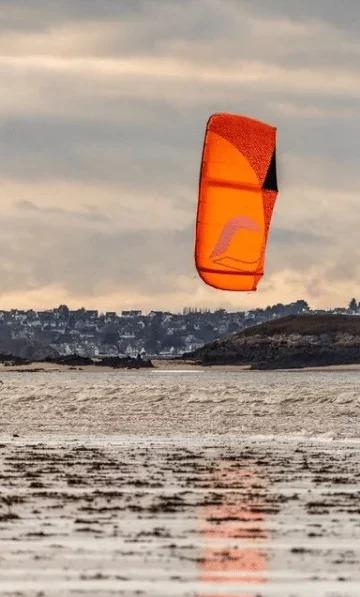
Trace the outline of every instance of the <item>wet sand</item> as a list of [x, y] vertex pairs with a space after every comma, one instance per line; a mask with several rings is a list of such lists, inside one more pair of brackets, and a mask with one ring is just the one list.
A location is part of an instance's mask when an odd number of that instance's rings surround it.
[[0, 589], [3, 596], [120, 596], [265, 597], [275, 596], [358, 597], [360, 593], [359, 553], [360, 549], [360, 443], [322, 440], [219, 437], [185, 438], [106, 436], [60, 437], [49, 435], [16, 437], [2, 433], [0, 449]]
[[[134, 371], [134, 369], [118, 368], [120, 369], [104, 366], [100, 367], [95, 365], [73, 366], [43, 362], [36, 362], [34, 363], [8, 366], [0, 362], [0, 373], [13, 372], [67, 372], [71, 371], [100, 372], [118, 371], [119, 372]], [[209, 365], [203, 366], [192, 361], [186, 361], [167, 359], [151, 359], [155, 369], [146, 369], [146, 371], [172, 371], [176, 372], [187, 371], [208, 371], [206, 370], [235, 372], [240, 371], [250, 371], [250, 365]], [[345, 372], [356, 371], [360, 371], [360, 364], [344, 364], [338, 365], [285, 369], [280, 369], [277, 371], [328, 371], [332, 372], [341, 371]], [[263, 369], [258, 372], [263, 374]]]
[[[73, 366], [44, 362], [33, 362], [28, 364], [14, 365], [6, 365], [0, 362], [0, 373], [11, 372], [63, 372], [74, 371], [99, 372], [120, 371], [118, 372], [134, 371], [134, 369], [119, 368], [119, 369], [106, 366], [87, 365], [77, 366]], [[167, 371], [170, 370], [176, 371], [205, 370], [205, 368], [191, 361], [182, 361], [167, 359], [156, 359], [152, 361], [155, 370]], [[231, 367], [217, 366], [211, 366], [211, 369], [218, 369], [241, 370], [248, 369], [248, 366], [235, 366]], [[139, 370], [153, 371], [153, 369], [140, 369]]]

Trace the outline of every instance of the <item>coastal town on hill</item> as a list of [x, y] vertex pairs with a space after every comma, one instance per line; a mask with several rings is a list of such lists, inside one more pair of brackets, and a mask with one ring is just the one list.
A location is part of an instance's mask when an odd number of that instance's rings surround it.
[[352, 299], [347, 307], [341, 307], [327, 311], [311, 310], [307, 302], [302, 300], [287, 304], [279, 304], [247, 311], [228, 312], [224, 308], [213, 311], [208, 309], [184, 308], [182, 313], [173, 313], [165, 311], [151, 311], [146, 314], [139, 310], [124, 310], [118, 313], [110, 311], [104, 313], [84, 308], [71, 310], [65, 304], [53, 309], [41, 311], [13, 309], [9, 310], [0, 310], [0, 353], [12, 353], [14, 345], [20, 343], [27, 346], [27, 354], [42, 352], [45, 348], [59, 355], [71, 355], [75, 354], [86, 357], [144, 356], [166, 358], [193, 351], [207, 343], [224, 337], [249, 327], [282, 317], [307, 313], [360, 314], [360, 305], [356, 299]]

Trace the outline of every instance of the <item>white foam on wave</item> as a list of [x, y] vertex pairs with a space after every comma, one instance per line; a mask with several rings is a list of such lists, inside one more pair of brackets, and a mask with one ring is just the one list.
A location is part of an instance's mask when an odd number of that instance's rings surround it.
[[305, 376], [290, 372], [281, 375], [277, 372], [247, 372], [246, 376], [218, 370], [188, 371], [162, 371], [155, 375], [132, 372], [120, 376], [113, 372], [25, 373], [19, 374], [5, 373], [1, 374], [0, 400], [2, 412], [0, 432], [50, 432], [103, 434], [170, 435], [183, 434], [204, 435], [211, 434], [226, 435], [237, 434], [247, 437], [261, 435], [278, 437], [331, 438], [360, 438], [360, 430], [357, 422], [360, 415], [359, 385], [360, 374], [349, 376], [340, 372], [310, 372]]

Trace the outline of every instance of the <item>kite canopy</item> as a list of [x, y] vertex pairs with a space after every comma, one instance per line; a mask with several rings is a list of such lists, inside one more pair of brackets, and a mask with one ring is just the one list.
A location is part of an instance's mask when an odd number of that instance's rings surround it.
[[275, 152], [276, 148], [276, 129], [262, 122], [242, 116], [220, 113], [211, 116], [207, 124], [203, 150], [199, 188], [199, 198], [196, 227], [196, 238], [195, 257], [198, 273], [205, 283], [223, 290], [254, 291], [263, 274], [266, 245], [272, 213], [278, 190], [277, 185]]

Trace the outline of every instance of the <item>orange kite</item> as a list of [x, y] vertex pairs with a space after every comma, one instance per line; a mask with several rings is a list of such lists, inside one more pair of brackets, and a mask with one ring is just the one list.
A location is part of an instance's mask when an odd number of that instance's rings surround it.
[[197, 213], [195, 258], [197, 271], [204, 282], [218, 289], [242, 291], [255, 291], [263, 274], [266, 245], [272, 213], [277, 194], [276, 159], [276, 128], [256, 120], [243, 116], [221, 113], [212, 115], [207, 123], [200, 175], [198, 209]]

